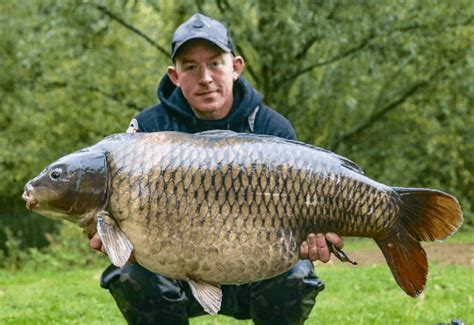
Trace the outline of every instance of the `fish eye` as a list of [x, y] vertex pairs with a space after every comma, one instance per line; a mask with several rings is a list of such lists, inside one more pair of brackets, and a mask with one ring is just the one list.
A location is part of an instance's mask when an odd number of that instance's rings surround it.
[[51, 171], [49, 177], [50, 175], [50, 179], [54, 181], [58, 180], [61, 176], [61, 169], [57, 168]]

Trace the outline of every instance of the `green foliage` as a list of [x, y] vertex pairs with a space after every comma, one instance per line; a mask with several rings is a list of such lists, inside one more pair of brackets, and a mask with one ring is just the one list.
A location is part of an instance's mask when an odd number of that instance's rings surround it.
[[51, 244], [41, 250], [34, 248], [29, 248], [30, 257], [23, 267], [27, 269], [43, 269], [47, 268], [62, 271], [77, 267], [83, 267], [83, 268], [109, 264], [108, 258], [96, 251], [94, 251], [89, 247], [89, 243], [82, 231], [78, 226], [67, 222], [63, 222], [58, 233], [47, 234], [47, 239]]
[[[0, 213], [0, 251], [5, 252], [7, 251], [6, 243], [8, 242], [7, 234], [1, 229], [10, 229], [12, 233], [8, 236], [14, 237], [18, 242], [18, 248], [22, 250], [27, 250], [28, 247], [35, 247], [40, 248], [49, 244], [45, 236], [48, 233], [55, 232], [59, 223], [56, 221], [44, 218], [44, 217], [34, 213], [27, 213], [22, 209], [16, 208], [11, 211]], [[3, 205], [8, 207], [8, 201]], [[2, 200], [0, 200], [0, 204], [2, 204]]]
[[28, 254], [25, 250], [21, 249], [21, 240], [16, 236], [14, 236], [10, 228], [5, 228], [4, 232], [6, 236], [5, 247], [6, 248], [5, 252], [2, 250], [0, 250], [0, 269], [5, 269], [11, 271], [18, 270], [26, 259], [28, 259]]
[[130, 118], [139, 111], [155, 103], [155, 88], [170, 61], [167, 54], [173, 30], [194, 12], [201, 11], [226, 23], [231, 29], [238, 51], [246, 60], [245, 76], [265, 96], [266, 102], [289, 118], [294, 125], [300, 140], [333, 150], [356, 161], [370, 177], [390, 185], [439, 188], [460, 198], [467, 222], [473, 225], [474, 171], [474, 46], [473, 1], [440, 2], [435, 0], [417, 1], [284, 1], [238, 0], [133, 1], [91, 0], [77, 1], [29, 0], [0, 2], [1, 37], [0, 88], [0, 213], [25, 212], [20, 197], [24, 183], [53, 160], [69, 152], [91, 144], [109, 134], [124, 131]]
[[50, 233], [46, 233], [45, 236], [49, 243], [49, 245], [40, 249], [32, 247], [26, 249], [22, 247], [22, 243], [21, 234], [14, 236], [12, 232], [9, 228], [5, 229], [6, 236], [5, 247], [5, 252], [0, 250], [0, 268], [8, 271], [23, 270], [40, 270], [65, 271], [76, 267], [88, 268], [100, 265], [109, 265], [108, 258], [90, 248], [88, 241], [80, 228], [76, 225], [64, 221], [59, 228], [59, 232]]

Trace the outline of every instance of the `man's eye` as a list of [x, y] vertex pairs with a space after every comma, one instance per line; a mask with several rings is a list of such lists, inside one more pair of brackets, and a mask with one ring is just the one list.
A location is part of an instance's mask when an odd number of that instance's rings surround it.
[[211, 64], [212, 67], [217, 68], [221, 66], [221, 62], [219, 61], [213, 61]]
[[185, 66], [184, 69], [186, 71], [192, 71], [196, 69], [196, 66], [194, 65], [187, 65], [189, 66]]

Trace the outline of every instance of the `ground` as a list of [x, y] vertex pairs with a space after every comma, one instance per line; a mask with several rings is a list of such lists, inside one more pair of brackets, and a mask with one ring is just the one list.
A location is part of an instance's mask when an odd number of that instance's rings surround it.
[[[460, 265], [469, 267], [474, 270], [474, 243], [429, 243], [423, 245], [427, 254], [430, 263], [434, 263], [442, 265]], [[382, 253], [379, 249], [369, 248], [367, 249], [363, 249], [347, 252], [348, 256], [357, 261], [359, 265], [367, 266], [385, 264], [385, 259]], [[331, 263], [341, 263], [340, 261], [336, 260]]]

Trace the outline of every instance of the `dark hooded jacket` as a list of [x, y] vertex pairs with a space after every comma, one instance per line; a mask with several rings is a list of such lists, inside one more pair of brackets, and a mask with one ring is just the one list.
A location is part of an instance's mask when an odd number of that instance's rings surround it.
[[214, 129], [231, 130], [235, 132], [246, 132], [273, 135], [289, 139], [296, 139], [295, 132], [288, 120], [281, 115], [264, 104], [261, 95], [241, 76], [235, 81], [233, 92], [234, 100], [230, 114], [223, 119], [215, 120], [203, 120], [196, 117], [186, 100], [181, 90], [173, 84], [166, 74], [158, 87], [158, 97], [161, 103], [145, 110], [138, 114], [131, 122], [130, 128], [142, 132], [175, 131], [190, 133], [195, 133]]

